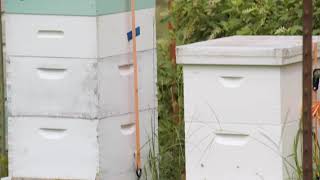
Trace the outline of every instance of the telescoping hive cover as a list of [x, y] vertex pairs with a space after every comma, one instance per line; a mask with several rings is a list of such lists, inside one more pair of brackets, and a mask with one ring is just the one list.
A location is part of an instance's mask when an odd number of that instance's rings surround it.
[[[125, 12], [130, 10], [131, 5], [129, 0], [53, 0], [5, 0], [5, 13], [28, 14], [41, 14], [64, 15], [68, 15], [91, 16], [104, 15]], [[136, 10], [143, 9], [153, 8], [155, 5], [155, 0], [136, 0], [135, 6]]]

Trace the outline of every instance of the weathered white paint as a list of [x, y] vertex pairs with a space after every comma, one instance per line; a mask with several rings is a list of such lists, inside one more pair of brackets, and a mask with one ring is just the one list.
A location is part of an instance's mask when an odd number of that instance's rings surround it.
[[[235, 36], [178, 47], [178, 62], [183, 64], [184, 76], [184, 104], [185, 108], [186, 136], [187, 179], [219, 179], [223, 180], [236, 179], [267, 179], [280, 180], [287, 179], [288, 174], [285, 166], [285, 158], [293, 152], [292, 144], [298, 129], [302, 104], [302, 37], [248, 36]], [[277, 147], [277, 153], [269, 147]], [[289, 166], [288, 173], [292, 173], [293, 169]], [[314, 37], [315, 41], [319, 41], [319, 37]]]
[[[133, 92], [133, 69], [132, 54], [127, 54], [123, 55], [102, 59], [104, 60], [99, 61], [98, 70], [98, 74], [99, 84], [98, 88], [99, 94], [99, 103], [100, 109], [99, 116], [100, 118], [118, 115], [125, 114], [129, 112], [133, 112], [134, 105]], [[157, 77], [156, 68], [157, 67], [156, 60], [156, 50], [154, 49], [152, 50], [144, 51], [137, 54], [138, 58], [139, 82], [139, 101], [140, 109], [143, 110], [157, 107], [156, 88], [156, 75]]]
[[[265, 124], [281, 124], [285, 122], [296, 121], [299, 119], [299, 114], [301, 110], [302, 100], [302, 79], [301, 75], [302, 67], [301, 62], [281, 67], [277, 66], [233, 66], [221, 65], [217, 66], [211, 65], [206, 66], [194, 65], [184, 65], [184, 87], [185, 117], [186, 121], [207, 122]], [[289, 117], [286, 117], [288, 113]]]
[[[121, 116], [105, 118], [100, 120], [98, 129], [100, 158], [100, 171], [99, 175], [101, 180], [109, 179], [116, 180], [125, 180], [136, 179], [135, 169], [136, 171], [134, 153], [135, 155], [135, 134], [136, 136], [135, 127], [135, 123], [134, 114], [133, 113]], [[153, 110], [143, 111], [140, 113], [141, 145], [142, 146], [141, 151], [143, 167], [147, 167], [148, 157], [152, 146], [157, 147], [157, 142], [152, 143], [155, 139], [157, 134], [156, 132], [157, 124], [154, 123], [157, 121], [156, 111], [158, 110], [154, 109]], [[147, 172], [143, 172], [143, 174], [148, 174]]]
[[[55, 57], [91, 58], [96, 58], [98, 45], [97, 40], [97, 25], [95, 17], [60, 16], [51, 16], [12, 14], [6, 14], [5, 27], [7, 47], [7, 54], [11, 56], [32, 56]], [[62, 32], [61, 37], [50, 36], [50, 32]], [[41, 31], [44, 32], [46, 31], [48, 35], [46, 36], [40, 34]]]
[[60, 179], [82, 179], [95, 180], [99, 166], [99, 160], [97, 134], [98, 121], [96, 120], [73, 119], [37, 117], [9, 117], [8, 123], [9, 127], [8, 137], [9, 139], [9, 175], [12, 177], [37, 178]]
[[[100, 58], [129, 53], [132, 51], [132, 43], [127, 40], [127, 34], [131, 29], [131, 12], [120, 13], [95, 17], [73, 16], [60, 16], [36, 15], [6, 14], [5, 28], [7, 39], [7, 51], [8, 55], [21, 56], [33, 56], [56, 57], [87, 58]], [[139, 10], [136, 12], [137, 26], [140, 26], [141, 34], [137, 38], [137, 50], [142, 51], [155, 48], [155, 29], [154, 24], [155, 20], [155, 8]]]
[[[129, 43], [126, 34], [132, 30], [131, 21], [131, 11], [126, 13], [122, 13], [103, 16], [98, 17], [97, 22], [98, 32], [98, 39], [99, 57], [107, 57], [121, 54], [125, 54], [132, 51], [132, 39]], [[137, 51], [142, 51], [151, 49], [155, 48], [156, 44], [155, 14], [155, 8], [140, 10], [136, 11], [136, 26], [140, 28], [141, 34], [137, 38]]]
[[[112, 116], [126, 114], [133, 111], [133, 67], [131, 54], [126, 54], [97, 60], [91, 59], [82, 60], [71, 58], [51, 58], [29, 57], [16, 57], [10, 56], [7, 63], [7, 87], [8, 99], [7, 103], [8, 111], [10, 116], [37, 116], [66, 117], [92, 119]], [[139, 77], [139, 85], [140, 109], [144, 110], [157, 107], [156, 88], [156, 50], [152, 49], [138, 53]]]
[[[131, 29], [131, 13], [122, 13], [96, 17], [74, 16], [48, 16], [7, 14], [5, 28], [7, 45], [7, 91], [8, 95], [7, 108], [9, 112], [9, 175], [13, 177], [48, 179], [77, 179], [100, 180], [111, 179], [115, 180], [136, 179], [133, 154], [135, 149], [135, 126], [132, 112], [133, 104], [132, 92], [133, 72], [131, 49], [132, 44], [127, 39], [127, 34]], [[141, 33], [137, 38], [141, 119], [142, 156], [145, 166], [150, 150], [149, 138], [155, 138], [157, 123], [156, 75], [155, 22], [155, 8], [136, 11], [137, 24], [140, 28]]]
[[59, 58], [47, 58], [25, 57], [11, 57], [8, 58], [7, 69], [7, 94], [8, 98], [7, 103], [8, 111], [10, 116], [44, 116], [86, 118], [96, 118], [98, 113], [97, 74], [97, 61], [88, 59], [86, 60]]
[[[195, 64], [210, 65], [208, 64], [217, 65], [276, 65], [274, 66], [290, 64], [302, 61], [302, 37], [296, 36], [234, 36], [230, 37], [212, 40], [196, 43], [189, 45], [179, 46], [177, 49], [177, 60], [179, 64]], [[320, 36], [314, 36], [314, 42], [320, 42]], [[319, 48], [320, 44], [318, 44]]]
[[[134, 113], [125, 115], [105, 118], [97, 120], [38, 117], [9, 117], [9, 167], [10, 177], [38, 178], [61, 179], [82, 179], [95, 180], [96, 176], [101, 180], [118, 178], [135, 179], [135, 157], [134, 159], [136, 135]], [[157, 146], [157, 108], [140, 112], [141, 146], [142, 159], [144, 171], [144, 175], [149, 174], [148, 163], [151, 147], [154, 147], [155, 155], [158, 155]]]
[[196, 122], [187, 122], [185, 127], [186, 139], [186, 161], [187, 179], [194, 179], [205, 180], [214, 179], [225, 180], [236, 179], [255, 180], [260, 179], [273, 180], [288, 179], [293, 176], [287, 173], [295, 173], [294, 169], [295, 165], [293, 160], [292, 153], [294, 138], [299, 126], [298, 122], [289, 123], [283, 126], [273, 125], [255, 125], [233, 124], [202, 123]]

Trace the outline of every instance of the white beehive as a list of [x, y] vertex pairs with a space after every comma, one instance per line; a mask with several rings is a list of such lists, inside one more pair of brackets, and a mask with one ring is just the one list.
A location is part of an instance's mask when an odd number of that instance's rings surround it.
[[[125, 180], [136, 179], [135, 166], [135, 124], [133, 112], [133, 72], [132, 51], [131, 12], [122, 11], [118, 13], [109, 13], [105, 15], [73, 15], [37, 13], [24, 14], [20, 12], [5, 14], [5, 28], [7, 45], [6, 62], [6, 82], [7, 100], [6, 104], [9, 118], [8, 123], [9, 175], [14, 178], [59, 179], [86, 179], [91, 180], [102, 179]], [[147, 166], [149, 151], [155, 140], [157, 114], [156, 113], [156, 75], [155, 24], [155, 8], [148, 8], [136, 10], [137, 40], [137, 56], [139, 76], [140, 119], [141, 125], [142, 158], [143, 166]], [[15, 1], [14, 3], [26, 5], [30, 3], [38, 7], [40, 11], [52, 1], [26, 2]], [[24, 10], [31, 10], [17, 5], [12, 6]], [[124, 6], [127, 1], [119, 1]], [[89, 1], [83, 0], [82, 4]]]
[[221, 180], [240, 179], [252, 180], [256, 179], [277, 180], [283, 180], [293, 176], [294, 166], [291, 157], [287, 157], [292, 154], [294, 138], [297, 133], [302, 105], [302, 37], [278, 36], [234, 36], [178, 47], [177, 51], [178, 63], [183, 64], [184, 76], [184, 98], [186, 129], [186, 153], [187, 179], [217, 179]]

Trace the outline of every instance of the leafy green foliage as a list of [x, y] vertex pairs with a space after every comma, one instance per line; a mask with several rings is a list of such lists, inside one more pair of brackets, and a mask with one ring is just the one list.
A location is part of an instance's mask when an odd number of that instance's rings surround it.
[[[301, 0], [175, 0], [174, 10], [170, 18], [175, 22], [177, 37], [183, 43], [195, 42], [198, 41], [233, 35], [297, 35], [302, 34], [302, 17], [303, 13]], [[320, 0], [314, 0], [314, 5], [315, 9], [314, 16], [314, 34], [320, 34]]]

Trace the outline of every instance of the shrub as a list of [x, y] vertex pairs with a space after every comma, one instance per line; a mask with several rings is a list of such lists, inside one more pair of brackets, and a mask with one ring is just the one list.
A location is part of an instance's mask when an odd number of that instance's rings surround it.
[[[181, 43], [187, 43], [233, 35], [302, 35], [302, 17], [303, 13], [302, 4], [302, 0], [176, 0], [175, 3], [173, 12], [170, 18], [175, 22], [177, 37]], [[314, 0], [314, 5], [315, 9], [314, 16], [314, 34], [320, 34], [320, 0]]]

